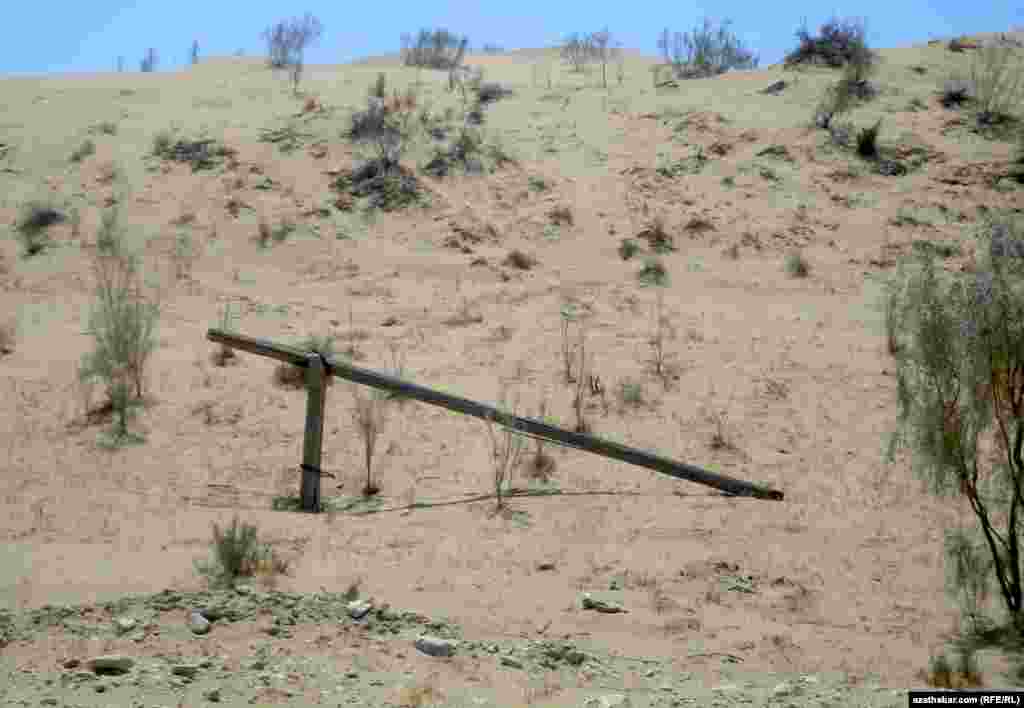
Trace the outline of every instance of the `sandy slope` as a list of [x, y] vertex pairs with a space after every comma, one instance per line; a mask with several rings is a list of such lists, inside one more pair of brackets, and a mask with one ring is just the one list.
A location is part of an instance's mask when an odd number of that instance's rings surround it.
[[[895, 688], [921, 683], [915, 675], [948, 638], [958, 613], [943, 592], [942, 532], [965, 511], [925, 496], [904, 458], [886, 467], [881, 453], [896, 416], [893, 362], [885, 351], [878, 294], [895, 258], [920, 240], [963, 244], [950, 268], [968, 262], [982, 211], [1020, 206], [1021, 190], [995, 190], [987, 177], [1006, 167], [1013, 145], [980, 138], [938, 105], [934, 89], [965, 56], [925, 46], [882, 51], [881, 97], [850, 114], [860, 128], [883, 118], [882, 145], [924, 165], [904, 177], [880, 177], [806, 125], [832, 72], [766, 69], [655, 91], [646, 60], [630, 58], [624, 83], [606, 90], [551, 63], [503, 57], [473, 60], [517, 93], [488, 109], [486, 131], [520, 160], [489, 175], [427, 179], [432, 205], [367, 221], [335, 208], [329, 172], [353, 165], [358, 153], [338, 135], [349, 112], [361, 106], [378, 66], [310, 67], [304, 90], [338, 111], [302, 123], [324, 149], [284, 153], [258, 137], [302, 109], [283, 81], [251, 60], [215, 61], [182, 73], [5, 80], [0, 141], [13, 146], [0, 165], [0, 223], [13, 223], [23, 202], [43, 194], [81, 212], [81, 227], [53, 226], [58, 247], [27, 261], [4, 239], [3, 315], [17, 318], [17, 349], [0, 360], [7, 404], [0, 409], [2, 480], [0, 607], [106, 601], [126, 594], [201, 587], [191, 562], [207, 553], [211, 522], [253, 521], [294, 563], [283, 590], [339, 592], [360, 578], [365, 592], [405, 609], [448, 618], [477, 641], [527, 634], [578, 638], [624, 655], [669, 658], [720, 651], [743, 657], [742, 672], [839, 672]], [[389, 410], [377, 457], [382, 513], [310, 516], [270, 511], [271, 497], [298, 490], [304, 395], [273, 385], [271, 361], [244, 354], [236, 366], [214, 367], [205, 333], [228, 301], [243, 312], [238, 331], [287, 343], [313, 333], [348, 336], [350, 311], [366, 367], [386, 369], [392, 344], [404, 352], [408, 378], [476, 399], [495, 401], [499, 382], [523, 362], [520, 411], [532, 416], [545, 395], [560, 422], [571, 425], [571, 391], [560, 378], [559, 308], [568, 300], [589, 307], [587, 346], [612, 405], [589, 412], [596, 434], [785, 490], [784, 503], [721, 498], [699, 487], [580, 452], [557, 450], [556, 482], [567, 495], [511, 501], [516, 517], [494, 517], [488, 501], [403, 510], [409, 503], [455, 500], [489, 491], [488, 440], [481, 422], [415, 403]], [[93, 295], [89, 261], [102, 206], [114, 198], [164, 302], [146, 409], [134, 424], [147, 442], [111, 453], [96, 446], [98, 427], [84, 425], [74, 367], [92, 343], [84, 332]], [[665, 391], [647, 364], [656, 294], [617, 253], [621, 238], [636, 236], [654, 214], [663, 216], [679, 250], [663, 257], [671, 277], [663, 297], [678, 336], [669, 347], [680, 377]], [[329, 391], [325, 437], [325, 494], [356, 494], [364, 473], [347, 384]], [[201, 172], [147, 158], [155, 132], [174, 126], [191, 135], [203, 129], [238, 150], [238, 166]], [[182, 231], [203, 247], [188, 282], [173, 282], [169, 252]], [[262, 250], [253, 242], [259, 221], [284, 217], [300, 225], [288, 240]], [[421, 105], [458, 106], [442, 72], [422, 72]], [[609, 588], [630, 613], [596, 614], [580, 610], [581, 592]], [[97, 153], [74, 165], [67, 158], [100, 120], [117, 123], [117, 135], [94, 135]], [[692, 157], [699, 147], [709, 159], [700, 172], [668, 179], [654, 170]], [[642, 382], [648, 402], [633, 411], [613, 400], [623, 380]], [[781, 268], [785, 254], [799, 246], [812, 267], [810, 278], [792, 280]], [[483, 321], [460, 328], [444, 324], [465, 299]], [[540, 260], [529, 272], [501, 265], [513, 247]], [[725, 413], [730, 448], [712, 449], [715, 413]], [[410, 69], [387, 67], [390, 84], [402, 88], [418, 78]], [[561, 204], [572, 209], [573, 224], [552, 227], [549, 212]], [[510, 678], [504, 701], [522, 703], [525, 689]], [[232, 194], [248, 205], [235, 219], [224, 206]], [[1005, 686], [996, 661], [986, 659], [990, 683]], [[790, 85], [777, 97], [759, 90], [782, 78]], [[698, 669], [718, 670], [715, 655], [690, 660]], [[100, 183], [107, 162], [121, 170], [113, 184]], [[420, 144], [408, 155], [410, 167], [429, 156]], [[739, 577], [753, 592], [737, 591], [727, 580]], [[530, 177], [543, 177], [547, 191], [530, 189]], [[738, 261], [722, 254], [736, 243]]]

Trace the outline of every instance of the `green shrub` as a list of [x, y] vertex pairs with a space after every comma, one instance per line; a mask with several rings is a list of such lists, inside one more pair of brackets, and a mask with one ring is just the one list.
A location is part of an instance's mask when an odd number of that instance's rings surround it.
[[237, 515], [230, 526], [222, 529], [214, 522], [213, 527], [213, 562], [196, 561], [195, 566], [197, 571], [204, 576], [211, 585], [233, 587], [241, 577], [250, 577], [256, 574], [264, 564], [269, 566], [269, 570], [276, 572], [284, 572], [287, 565], [276, 558], [270, 547], [259, 542], [257, 526], [244, 522], [240, 524]]
[[657, 259], [651, 258], [646, 260], [638, 275], [639, 280], [645, 285], [666, 285], [668, 281], [668, 273], [663, 263]]
[[70, 155], [70, 161], [74, 163], [80, 162], [87, 157], [95, 154], [95, 144], [91, 139], [87, 139]]
[[260, 247], [265, 248], [269, 246], [272, 241], [279, 243], [287, 239], [289, 235], [295, 231], [296, 227], [294, 223], [287, 219], [280, 219], [276, 225], [272, 227], [265, 219], [261, 219], [258, 226], [258, 233], [257, 240]]
[[947, 591], [958, 596], [963, 613], [972, 619], [986, 609], [984, 601], [992, 586], [996, 588], [1009, 622], [1019, 630], [1022, 625], [1024, 589], [1018, 581], [1023, 563], [1019, 540], [1023, 523], [1014, 511], [1024, 486], [1024, 465], [1013, 444], [1000, 444], [1009, 431], [1020, 431], [1024, 422], [1024, 412], [1018, 404], [1024, 335], [1021, 325], [1024, 302], [1019, 284], [1024, 262], [1024, 232], [1018, 223], [992, 221], [979, 235], [974, 269], [968, 273], [950, 272], [935, 262], [930, 251], [919, 252], [912, 269], [901, 269], [898, 287], [891, 287], [895, 328], [900, 341], [896, 358], [898, 425], [889, 445], [888, 460], [893, 463], [897, 448], [905, 448], [924, 489], [954, 509], [967, 501], [977, 521], [972, 528], [962, 522], [946, 532]]
[[17, 236], [23, 247], [27, 257], [38, 255], [52, 243], [47, 231], [50, 226], [64, 222], [67, 218], [65, 214], [53, 204], [46, 201], [35, 200], [27, 203], [22, 207], [22, 213], [17, 222], [15, 229]]
[[866, 159], [872, 159], [878, 157], [877, 139], [882, 121], [879, 119], [872, 127], [865, 128], [858, 132], [857, 137], [857, 151], [860, 156]]
[[152, 155], [163, 158], [169, 154], [173, 143], [173, 134], [168, 130], [161, 130], [154, 136], [152, 146]]
[[810, 272], [810, 267], [800, 251], [796, 251], [787, 255], [784, 262], [784, 269], [786, 273], [792, 277], [804, 278], [808, 276]]
[[159, 304], [142, 299], [137, 258], [124, 252], [116, 222], [116, 212], [109, 212], [101, 229], [108, 230], [107, 245], [98, 251], [94, 267], [97, 283], [97, 305], [91, 314], [87, 331], [95, 340], [94, 350], [83, 357], [78, 374], [81, 381], [99, 379], [106, 385], [107, 407], [117, 415], [114, 442], [128, 440], [127, 421], [131, 408], [141, 404], [146, 365], [156, 346], [155, 327], [159, 314]]
[[626, 379], [620, 382], [619, 393], [619, 397], [624, 406], [635, 408], [642, 406], [645, 402], [645, 394], [643, 384], [630, 379]]
[[531, 190], [538, 192], [544, 192], [549, 188], [544, 178], [539, 176], [531, 175], [528, 179], [528, 185]]
[[623, 260], [629, 260], [640, 251], [640, 245], [633, 239], [626, 238], [621, 241], [618, 251], [620, 256]]

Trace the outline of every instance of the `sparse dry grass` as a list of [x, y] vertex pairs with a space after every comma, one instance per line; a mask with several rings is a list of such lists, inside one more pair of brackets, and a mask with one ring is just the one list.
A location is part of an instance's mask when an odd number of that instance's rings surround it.
[[933, 656], [930, 662], [928, 672], [922, 671], [917, 675], [930, 686], [937, 688], [952, 689], [966, 689], [982, 687], [985, 685], [972, 651], [964, 649], [957, 653], [955, 667], [943, 653]]
[[362, 490], [362, 494], [367, 497], [376, 495], [380, 489], [373, 476], [373, 460], [377, 440], [384, 422], [384, 406], [386, 399], [386, 394], [379, 389], [373, 388], [366, 391], [360, 386], [354, 384], [351, 388], [354, 402], [353, 417], [356, 427], [363, 444], [363, 454], [366, 473], [366, 478]]

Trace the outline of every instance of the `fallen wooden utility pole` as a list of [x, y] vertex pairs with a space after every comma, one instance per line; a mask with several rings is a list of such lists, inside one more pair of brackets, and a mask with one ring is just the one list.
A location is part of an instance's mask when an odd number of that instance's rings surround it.
[[264, 340], [210, 328], [206, 338], [230, 348], [272, 358], [285, 363], [306, 369], [307, 405], [301, 496], [303, 510], [318, 511], [320, 507], [320, 463], [327, 376], [332, 376], [395, 393], [408, 398], [500, 424], [505, 427], [528, 435], [646, 468], [674, 477], [716, 488], [730, 495], [782, 501], [785, 494], [781, 491], [713, 473], [689, 464], [678, 462], [590, 435], [569, 431], [528, 418], [516, 416], [481, 403], [412, 383], [367, 369], [356, 367], [332, 357]]

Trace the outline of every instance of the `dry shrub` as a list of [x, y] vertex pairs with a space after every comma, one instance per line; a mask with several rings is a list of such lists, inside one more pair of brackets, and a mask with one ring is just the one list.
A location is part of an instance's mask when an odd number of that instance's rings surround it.
[[810, 35], [805, 23], [796, 33], [799, 46], [785, 57], [784, 65], [788, 67], [806, 63], [817, 64], [822, 63], [830, 67], [837, 68], [850, 64], [871, 65], [876, 59], [875, 55], [866, 45], [864, 23], [848, 19], [841, 20], [834, 17], [822, 25], [817, 36]]
[[560, 205], [551, 209], [548, 214], [549, 218], [553, 224], [561, 226], [562, 225], [572, 226], [574, 223], [574, 219], [572, 211], [570, 207], [566, 205]]
[[505, 264], [518, 269], [524, 270], [528, 270], [537, 264], [536, 258], [525, 253], [518, 249], [513, 249], [507, 256], [505, 260]]
[[366, 472], [366, 481], [362, 489], [363, 496], [375, 496], [379, 491], [379, 487], [375, 482], [372, 475], [372, 464], [377, 438], [384, 421], [383, 410], [386, 399], [386, 393], [376, 388], [371, 389], [368, 393], [364, 393], [361, 386], [353, 385], [352, 390], [355, 406], [353, 410], [354, 420], [359, 434], [363, 441], [364, 457]]

